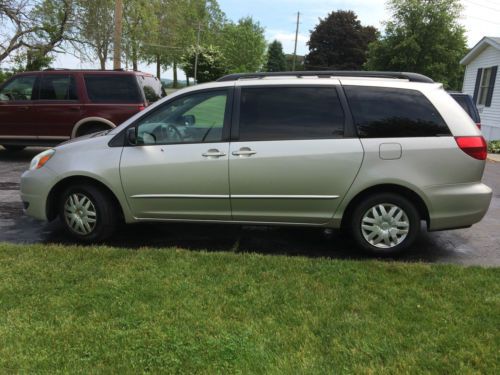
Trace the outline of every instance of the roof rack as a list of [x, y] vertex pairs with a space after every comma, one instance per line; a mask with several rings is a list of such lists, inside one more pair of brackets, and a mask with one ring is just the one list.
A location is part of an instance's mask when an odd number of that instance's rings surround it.
[[289, 72], [267, 72], [245, 73], [239, 73], [227, 75], [222, 77], [217, 80], [218, 82], [231, 81], [242, 79], [250, 79], [255, 78], [259, 79], [269, 77], [280, 77], [284, 76], [289, 77], [295, 77], [299, 78], [308, 77], [328, 78], [333, 77], [358, 77], [381, 78], [406, 79], [412, 82], [435, 83], [432, 79], [422, 74], [407, 72], [397, 72], [375, 71], [295, 71]]

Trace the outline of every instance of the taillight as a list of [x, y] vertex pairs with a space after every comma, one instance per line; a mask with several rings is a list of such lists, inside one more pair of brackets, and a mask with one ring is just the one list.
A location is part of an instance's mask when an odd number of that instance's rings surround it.
[[141, 106], [138, 107], [138, 110], [141, 111], [145, 109], [146, 107], [141, 105]]
[[480, 128], [481, 130], [481, 123], [476, 123], [476, 124], [479, 130]]
[[486, 160], [487, 156], [487, 144], [485, 140], [482, 136], [471, 136], [467, 137], [454, 137], [460, 149], [470, 156], [476, 159], [481, 160]]

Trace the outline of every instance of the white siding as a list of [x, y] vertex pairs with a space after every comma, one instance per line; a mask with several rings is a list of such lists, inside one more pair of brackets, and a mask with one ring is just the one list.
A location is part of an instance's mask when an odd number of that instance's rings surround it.
[[[494, 91], [493, 94], [491, 107], [477, 106], [481, 117], [482, 131], [485, 137], [490, 140], [496, 139], [500, 139], [500, 68], [497, 73]], [[466, 67], [463, 88], [463, 92], [473, 96], [477, 72], [478, 68], [486, 68], [494, 66], [500, 66], [500, 50], [490, 46], [489, 46], [484, 50], [473, 60]]]

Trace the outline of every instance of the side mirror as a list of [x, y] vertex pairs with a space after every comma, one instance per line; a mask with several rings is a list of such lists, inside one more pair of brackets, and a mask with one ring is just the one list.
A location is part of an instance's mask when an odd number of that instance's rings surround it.
[[137, 143], [137, 131], [136, 127], [130, 127], [132, 128], [128, 128], [126, 134], [126, 138], [129, 145], [136, 145]]
[[188, 126], [192, 126], [196, 123], [196, 119], [195, 115], [184, 115], [181, 117], [181, 121], [183, 125]]

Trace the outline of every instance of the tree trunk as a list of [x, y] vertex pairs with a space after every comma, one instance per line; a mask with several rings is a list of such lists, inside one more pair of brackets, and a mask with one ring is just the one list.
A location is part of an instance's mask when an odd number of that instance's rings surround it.
[[102, 56], [100, 55], [98, 56], [100, 64], [100, 68], [101, 70], [105, 70], [106, 68], [106, 56]]
[[161, 77], [161, 63], [160, 56], [158, 53], [156, 56], [156, 75], [159, 80]]
[[177, 68], [177, 63], [175, 59], [174, 58], [173, 65], [173, 88], [177, 88], [178, 86]]
[[187, 86], [190, 86], [190, 83], [189, 78], [186, 74], [186, 82]]
[[132, 59], [133, 71], [138, 71], [138, 64], [137, 49], [135, 43], [132, 48]]
[[114, 42], [113, 61], [113, 65], [114, 69], [121, 69], [121, 44], [122, 34], [123, 16], [122, 18], [123, 12], [123, 0], [115, 0], [114, 29]]

